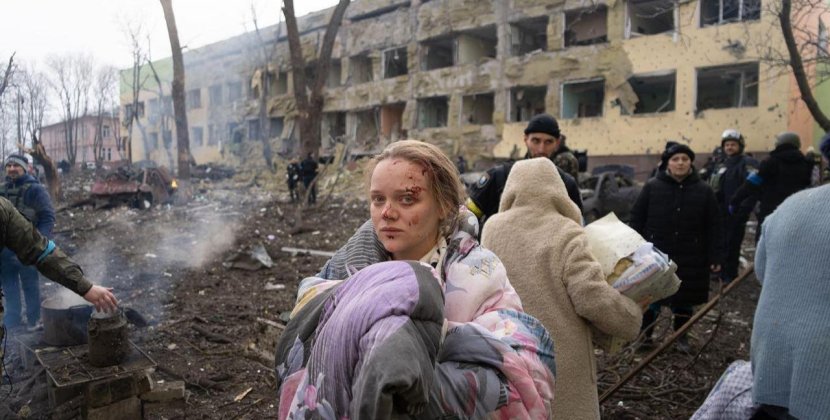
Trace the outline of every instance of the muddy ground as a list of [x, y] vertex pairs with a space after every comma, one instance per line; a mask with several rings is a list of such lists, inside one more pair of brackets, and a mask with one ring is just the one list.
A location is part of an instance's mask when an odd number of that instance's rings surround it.
[[[195, 184], [193, 201], [185, 205], [153, 207], [149, 210], [72, 208], [59, 212], [55, 240], [80, 263], [93, 281], [113, 287], [122, 304], [135, 309], [149, 321], [149, 328], [131, 328], [131, 339], [160, 366], [152, 376], [155, 381], [185, 380], [187, 386], [186, 399], [180, 403], [147, 406], [146, 418], [274, 418], [277, 404], [272, 354], [281, 329], [280, 313], [291, 309], [299, 280], [317, 272], [327, 258], [315, 255], [283, 253], [282, 247], [335, 251], [368, 216], [368, 209], [355, 188], [346, 188], [347, 193], [322, 193], [318, 205], [302, 211], [303, 229], [294, 228], [297, 206], [290, 203], [282, 185], [235, 179]], [[603, 418], [639, 419], [688, 419], [727, 366], [734, 359], [747, 359], [752, 317], [759, 290], [755, 279], [748, 279], [692, 330], [692, 354], [669, 349], [633, 380], [602, 404]], [[13, 386], [5, 385], [0, 393], [0, 417], [48, 418], [52, 412], [46, 397], [45, 376], [26, 389], [13, 388], [38, 372], [35, 368], [25, 369], [14, 345], [7, 345], [6, 364]], [[649, 354], [635, 344], [612, 356], [597, 350], [600, 394]], [[227, 267], [224, 260], [236, 253], [246, 254], [260, 243], [274, 262], [272, 267], [252, 271]], [[90, 181], [88, 176], [67, 180], [66, 197], [58, 208], [86, 195], [82, 187]], [[12, 332], [7, 340], [13, 343], [16, 334], [38, 347], [38, 336]], [[45, 296], [60, 293], [61, 287], [48, 283], [43, 288]], [[659, 332], [669, 323], [665, 318]]]

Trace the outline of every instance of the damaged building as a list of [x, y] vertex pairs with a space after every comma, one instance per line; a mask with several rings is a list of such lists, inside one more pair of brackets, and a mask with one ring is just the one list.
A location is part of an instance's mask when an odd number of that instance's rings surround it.
[[[687, 141], [698, 152], [708, 152], [718, 145], [724, 128], [737, 128], [745, 134], [748, 151], [768, 151], [773, 134], [785, 130], [796, 131], [806, 139], [815, 139], [814, 126], [789, 73], [769, 66], [758, 54], [769, 47], [786, 52], [776, 17], [765, 10], [760, 0], [622, 0], [593, 1], [533, 0], [356, 0], [349, 7], [335, 42], [332, 67], [326, 79], [321, 155], [328, 155], [341, 142], [354, 154], [373, 154], [395, 139], [414, 138], [437, 144], [451, 155], [464, 155], [470, 162], [484, 162], [523, 154], [522, 132], [530, 116], [545, 111], [557, 117], [571, 147], [588, 150], [592, 163], [628, 163], [650, 168], [667, 140]], [[232, 163], [261, 152], [261, 139], [267, 139], [275, 152], [290, 158], [299, 152], [291, 68], [285, 26], [281, 24], [185, 52], [187, 103], [192, 153], [198, 163], [222, 160]], [[147, 158], [174, 165], [175, 150], [169, 85], [142, 88], [139, 99], [147, 111], [129, 130], [133, 160]], [[299, 26], [305, 57], [312, 57], [318, 47], [333, 8], [300, 17]], [[162, 81], [171, 80], [171, 61], [164, 58], [154, 66]], [[122, 113], [132, 100], [129, 89], [122, 87]]]

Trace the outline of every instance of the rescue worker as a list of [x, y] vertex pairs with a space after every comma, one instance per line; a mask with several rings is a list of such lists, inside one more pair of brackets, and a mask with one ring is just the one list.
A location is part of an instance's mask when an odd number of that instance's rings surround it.
[[735, 193], [729, 203], [728, 209], [730, 214], [736, 214], [745, 210], [740, 207], [748, 197], [757, 198], [759, 202], [758, 223], [756, 243], [760, 236], [761, 227], [765, 218], [775, 210], [786, 198], [795, 193], [810, 186], [812, 167], [800, 150], [801, 143], [798, 134], [791, 132], [782, 132], [775, 137], [775, 147], [768, 157], [762, 161], [757, 172], [750, 173], [741, 187]]
[[739, 210], [731, 214], [728, 210], [729, 204], [736, 193], [746, 178], [758, 168], [758, 162], [753, 158], [744, 155], [745, 139], [737, 129], [727, 129], [722, 134], [721, 147], [723, 151], [724, 158], [715, 166], [710, 174], [709, 184], [715, 192], [724, 222], [725, 255], [720, 277], [726, 283], [731, 282], [738, 274], [741, 244], [744, 236], [746, 223], [751, 212], [755, 205], [755, 200], [750, 196], [740, 203]]
[[[66, 256], [53, 242], [42, 235], [35, 228], [6, 198], [0, 198], [0, 246], [11, 250], [23, 264], [34, 266], [44, 276], [76, 293], [94, 305], [96, 310], [106, 312], [114, 311], [117, 307], [117, 301], [110, 288], [94, 285], [86, 279], [80, 267]], [[2, 342], [6, 329], [0, 326], [0, 342]], [[0, 313], [4, 312], [0, 304]]]
[[314, 186], [312, 183], [318, 174], [318, 164], [311, 153], [309, 152], [306, 158], [300, 163], [300, 170], [303, 183], [308, 194], [308, 204], [312, 204], [316, 203], [316, 182]]
[[566, 136], [564, 133], [560, 133], [560, 144], [556, 151], [555, 150], [551, 157], [555, 165], [563, 170], [570, 175], [576, 180], [579, 181], [579, 162], [572, 150], [566, 145]]
[[287, 166], [287, 183], [290, 195], [291, 201], [293, 203], [299, 202], [299, 194], [297, 190], [297, 186], [300, 176], [300, 166], [295, 157], [289, 163]]
[[[500, 200], [509, 174], [515, 161], [509, 161], [494, 167], [487, 171], [470, 190], [466, 206], [483, 222], [487, 218], [498, 212]], [[548, 114], [540, 114], [532, 117], [524, 131], [524, 142], [527, 147], [526, 158], [546, 157], [553, 160], [553, 156], [559, 149], [561, 145], [560, 130], [556, 119]], [[576, 179], [561, 168], [557, 167], [558, 171], [566, 187], [569, 198], [582, 210], [582, 200]]]
[[[24, 215], [43, 237], [50, 237], [55, 223], [55, 213], [49, 196], [45, 188], [30, 173], [31, 165], [26, 155], [10, 154], [5, 161], [6, 178], [4, 184], [0, 185], [0, 196], [9, 200], [20, 213]], [[40, 319], [40, 297], [39, 276], [36, 268], [22, 264], [11, 250], [7, 249], [0, 250], [0, 279], [5, 298], [5, 315], [3, 321], [6, 328], [15, 328], [22, 325], [21, 287], [26, 304], [26, 320], [30, 330], [37, 330]]]

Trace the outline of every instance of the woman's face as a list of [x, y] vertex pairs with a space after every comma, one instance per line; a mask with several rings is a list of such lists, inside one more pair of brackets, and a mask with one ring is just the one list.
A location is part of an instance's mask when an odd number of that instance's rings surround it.
[[395, 260], [419, 260], [437, 244], [441, 217], [439, 207], [431, 188], [431, 182], [426, 174], [426, 170], [420, 165], [401, 158], [389, 158], [379, 162], [372, 173], [370, 188], [370, 209], [371, 217], [377, 236], [387, 251], [391, 253]]
[[689, 156], [684, 153], [677, 153], [669, 159], [667, 168], [668, 168], [670, 174], [677, 176], [685, 175], [689, 173], [691, 162]]

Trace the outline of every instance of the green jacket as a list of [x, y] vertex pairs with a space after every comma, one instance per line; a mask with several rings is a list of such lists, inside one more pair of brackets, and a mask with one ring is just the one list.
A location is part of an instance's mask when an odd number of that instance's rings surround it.
[[56, 282], [82, 296], [88, 292], [92, 285], [85, 277], [80, 267], [66, 256], [61, 250], [55, 247], [54, 243], [40, 234], [34, 227], [7, 199], [0, 197], [0, 248], [5, 247], [13, 251], [24, 265], [35, 265], [38, 271], [51, 280]]

